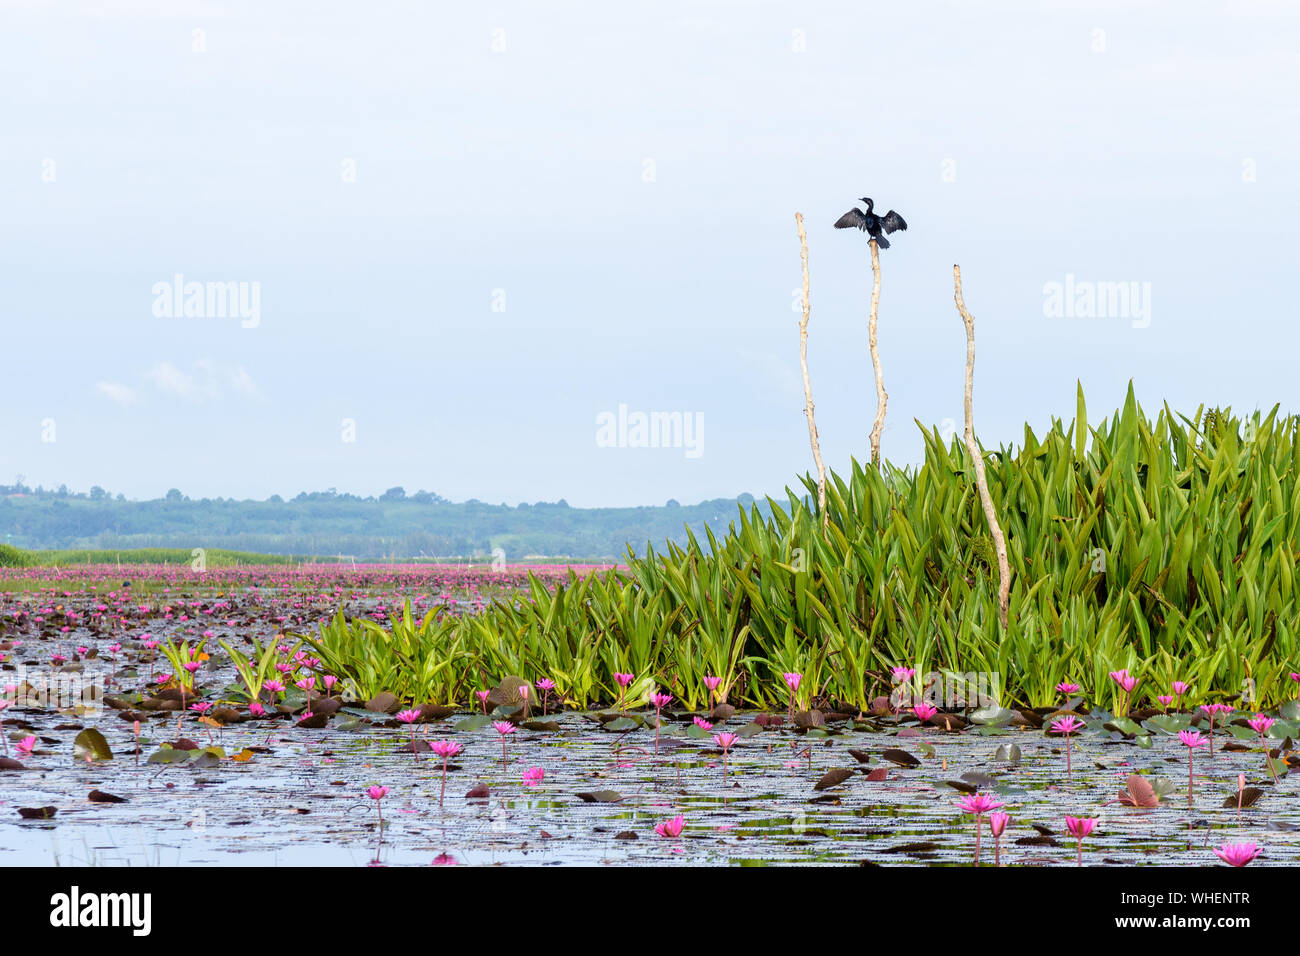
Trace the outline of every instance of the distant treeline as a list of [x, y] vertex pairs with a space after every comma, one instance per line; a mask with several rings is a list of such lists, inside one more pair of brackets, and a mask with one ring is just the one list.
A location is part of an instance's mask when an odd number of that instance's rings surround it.
[[737, 506], [753, 503], [751, 494], [683, 506], [672, 500], [660, 507], [573, 509], [565, 501], [497, 506], [474, 500], [456, 504], [428, 491], [408, 494], [400, 487], [366, 498], [330, 490], [268, 500], [190, 499], [175, 488], [159, 499], [134, 501], [96, 487], [85, 493], [29, 487], [19, 483], [0, 486], [0, 543], [27, 549], [61, 549], [220, 548], [279, 555], [341, 555], [361, 561], [393, 558], [488, 559], [498, 547], [511, 563], [542, 555], [577, 560], [616, 560], [624, 558], [628, 544], [641, 552], [649, 541], [659, 550], [666, 541], [685, 542], [687, 526], [701, 534], [705, 523], [724, 528], [736, 516]]

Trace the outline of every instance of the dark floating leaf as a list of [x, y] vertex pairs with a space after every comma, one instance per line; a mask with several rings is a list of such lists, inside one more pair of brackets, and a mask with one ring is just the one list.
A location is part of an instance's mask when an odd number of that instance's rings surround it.
[[102, 803], [124, 803], [128, 800], [123, 797], [95, 789], [89, 793], [88, 798], [91, 802]]
[[321, 713], [314, 713], [309, 717], [303, 718], [297, 722], [296, 726], [303, 729], [321, 729], [327, 726], [328, 722], [328, 715]]
[[929, 841], [922, 841], [902, 844], [885, 849], [884, 852], [889, 853], [918, 854], [930, 853], [936, 850], [940, 849], [940, 844]]
[[178, 750], [189, 751], [200, 749], [198, 743], [188, 738], [181, 738], [171, 743], [172, 749]]
[[429, 703], [423, 705], [419, 708], [421, 721], [432, 721], [441, 720], [454, 715], [457, 713], [457, 709], [449, 706]]
[[49, 819], [55, 816], [57, 809], [51, 806], [36, 808], [18, 808], [18, 812], [21, 817], [25, 819]]
[[888, 780], [888, 769], [883, 767], [878, 767], [873, 769], [866, 775], [866, 779], [870, 782], [880, 782]]
[[399, 699], [393, 694], [384, 690], [365, 703], [365, 709], [369, 711], [380, 713], [393, 713], [400, 709]]
[[824, 790], [840, 785], [854, 775], [855, 771], [841, 768], [834, 768], [825, 773], [815, 785], [813, 790], [820, 791]]
[[8, 757], [0, 757], [0, 770], [17, 771], [26, 769], [23, 764], [18, 761]]
[[735, 707], [729, 704], [722, 703], [715, 706], [711, 712], [710, 719], [714, 722], [724, 722], [734, 716], [736, 711]]
[[577, 793], [577, 796], [585, 802], [592, 803], [613, 803], [621, 801], [623, 799], [622, 795], [615, 791], [609, 790], [602, 790], [591, 792], [583, 792]]
[[755, 717], [754, 722], [766, 729], [773, 729], [781, 727], [784, 723], [786, 719], [784, 715], [777, 715], [762, 713]]
[[869, 753], [865, 751], [850, 748], [847, 752], [860, 763], [864, 764], [869, 763], [871, 758]]
[[616, 840], [630, 841], [640, 839], [637, 833], [633, 831], [621, 831], [612, 838]]
[[[1251, 786], [1247, 786], [1240, 791], [1240, 805], [1243, 809], [1251, 806], [1265, 793], [1262, 789]], [[1224, 808], [1237, 808], [1239, 797], [1236, 792], [1223, 801]]]
[[1015, 844], [1027, 846], [1058, 846], [1059, 844], [1053, 837], [1044, 835], [1039, 836], [1025, 837], [1016, 839]]
[[799, 711], [794, 714], [794, 722], [795, 726], [804, 729], [810, 729], [824, 727], [826, 722], [824, 714], [819, 709], [813, 709], [808, 711]]
[[896, 748], [888, 748], [881, 753], [882, 758], [901, 766], [906, 767], [914, 767], [919, 766], [920, 760], [909, 752]]
[[342, 708], [342, 702], [336, 698], [324, 697], [314, 697], [311, 703], [311, 710], [315, 713], [330, 716], [339, 712]]
[[977, 792], [978, 786], [963, 781], [949, 780], [944, 782], [949, 786], [963, 793], [970, 794]]
[[466, 799], [486, 799], [490, 797], [490, 791], [488, 785], [480, 783], [471, 789], [466, 795]]
[[539, 732], [558, 732], [560, 729], [560, 724], [556, 721], [552, 721], [536, 719], [523, 720], [520, 724], [521, 729]]
[[951, 731], [955, 732], [963, 729], [967, 726], [967, 722], [961, 717], [955, 714], [943, 713], [938, 713], [929, 719], [928, 723], [932, 726], [947, 731]]
[[968, 771], [960, 775], [960, 779], [978, 788], [990, 788], [996, 786], [998, 782], [997, 778], [991, 775], [976, 771]]

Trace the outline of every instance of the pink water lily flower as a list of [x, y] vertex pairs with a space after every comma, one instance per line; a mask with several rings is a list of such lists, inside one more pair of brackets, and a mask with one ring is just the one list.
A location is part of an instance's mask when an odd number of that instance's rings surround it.
[[1261, 851], [1257, 845], [1253, 843], [1225, 844], [1212, 850], [1220, 859], [1234, 867], [1243, 867], [1258, 856]]
[[1278, 782], [1277, 773], [1272, 760], [1266, 740], [1269, 731], [1276, 722], [1276, 720], [1263, 714], [1257, 714], [1248, 720], [1247, 724], [1259, 734], [1261, 743], [1264, 747], [1266, 761], [1276, 785]]
[[503, 765], [507, 763], [507, 740], [509, 735], [514, 733], [516, 729], [514, 725], [507, 721], [495, 721], [492, 726], [498, 731], [502, 745]]
[[1070, 834], [1081, 839], [1090, 835], [1094, 829], [1098, 821], [1096, 818], [1080, 818], [1066, 815], [1066, 821], [1067, 829]]
[[995, 840], [995, 867], [1000, 867], [1000, 839], [1011, 819], [1008, 814], [1001, 812], [994, 812], [989, 814], [988, 820], [990, 828]]
[[725, 785], [727, 770], [727, 756], [730, 748], [735, 745], [738, 738], [736, 734], [728, 732], [721, 732], [714, 735], [713, 740], [723, 751], [723, 777]]
[[384, 826], [382, 815], [382, 800], [389, 792], [389, 788], [385, 786], [373, 785], [367, 789], [366, 793], [372, 800], [376, 801], [381, 839]]
[[938, 709], [929, 703], [923, 702], [912, 708], [916, 717], [923, 723], [928, 721], [938, 713]]
[[1071, 758], [1072, 748], [1070, 742], [1070, 736], [1085, 726], [1084, 722], [1072, 715], [1067, 715], [1052, 722], [1050, 727], [1053, 732], [1064, 735], [1066, 739], [1065, 748], [1067, 767], [1067, 780], [1072, 782], [1072, 773]]
[[1093, 832], [1098, 820], [1094, 818], [1080, 818], [1067, 815], [1065, 819], [1068, 832], [1077, 839], [1077, 866], [1082, 867], [1082, 840]]
[[530, 786], [534, 786], [540, 783], [545, 777], [545, 772], [543, 768], [539, 767], [532, 767], [525, 770], [522, 775], [525, 785]]
[[978, 815], [1002, 808], [1004, 804], [983, 793], [976, 793], [958, 801], [957, 805], [966, 813]]
[[439, 806], [443, 806], [445, 795], [446, 779], [449, 759], [461, 753], [463, 749], [462, 745], [456, 742], [448, 740], [440, 740], [431, 744], [431, 750], [443, 759]]
[[721, 678], [713, 675], [705, 675], [702, 680], [709, 691], [709, 700], [710, 706], [714, 701], [717, 690], [721, 683]]
[[656, 832], [662, 837], [675, 839], [680, 836], [684, 828], [684, 816], [679, 816], [658, 824], [654, 828]]
[[982, 814], [999, 809], [1005, 805], [982, 793], [976, 793], [958, 801], [957, 804], [964, 812], [975, 816], [976, 839], [974, 864], [978, 867], [980, 855], [982, 832]]
[[1056, 685], [1055, 689], [1060, 693], [1068, 695], [1078, 692], [1080, 689], [1080, 684], [1069, 682], [1061, 682]]
[[1276, 723], [1275, 719], [1262, 714], [1257, 714], [1246, 721], [1248, 725], [1263, 737], [1266, 736], [1271, 727]]
[[1207, 742], [1198, 730], [1183, 730], [1178, 732], [1179, 739], [1188, 749], [1189, 768], [1188, 779], [1188, 807], [1193, 808], [1193, 794], [1194, 782], [1192, 761], [1195, 749], [1204, 746]]

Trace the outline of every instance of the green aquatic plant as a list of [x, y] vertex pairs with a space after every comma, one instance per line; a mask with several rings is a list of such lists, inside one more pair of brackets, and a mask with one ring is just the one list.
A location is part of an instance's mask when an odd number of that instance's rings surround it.
[[[627, 557], [627, 567], [579, 574], [550, 587], [530, 575], [527, 595], [497, 598], [478, 615], [433, 614], [417, 624], [408, 611], [392, 624], [337, 617], [306, 639], [323, 662], [363, 697], [386, 689], [408, 700], [457, 700], [510, 674], [548, 673], [574, 708], [618, 702], [617, 672], [637, 675], [627, 697], [640, 700], [660, 686], [692, 710], [721, 701], [764, 708], [791, 697], [783, 673], [803, 673], [801, 695], [864, 711], [876, 695], [890, 692], [889, 668], [906, 660], [922, 685], [952, 675], [995, 677], [1000, 704], [1043, 707], [1059, 702], [1058, 684], [1074, 682], [1087, 689], [1090, 704], [1120, 714], [1144, 706], [1175, 678], [1206, 699], [1232, 698], [1251, 685], [1258, 707], [1279, 703], [1293, 695], [1290, 673], [1300, 655], [1300, 597], [1294, 580], [1300, 545], [1300, 418], [1258, 412], [1243, 420], [1226, 409], [1199, 409], [1189, 418], [1163, 407], [1153, 419], [1143, 412], [1130, 388], [1122, 408], [1107, 419], [1091, 421], [1079, 388], [1073, 423], [1054, 420], [1042, 434], [1026, 428], [1019, 448], [981, 449], [990, 495], [1006, 536], [1011, 580], [1006, 626], [999, 621], [999, 565], [976, 489], [973, 455], [963, 442], [923, 428], [925, 459], [917, 468], [851, 463], [846, 472], [828, 474], [823, 511], [811, 475], [782, 499], [742, 508], [729, 526]], [[1109, 677], [1112, 672], [1144, 676], [1129, 688]]]
[[[253, 636], [254, 652], [251, 659], [224, 640], [218, 640], [219, 645], [225, 650], [244, 685], [245, 699], [250, 702], [258, 701], [263, 687], [268, 679], [272, 678], [277, 660], [277, 644], [274, 639], [264, 646]], [[301, 645], [301, 640], [291, 648], [287, 656], [291, 659]]]

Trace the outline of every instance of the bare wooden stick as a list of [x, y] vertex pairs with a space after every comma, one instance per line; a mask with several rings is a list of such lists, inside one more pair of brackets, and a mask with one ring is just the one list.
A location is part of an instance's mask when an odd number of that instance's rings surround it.
[[881, 275], [877, 242], [873, 238], [869, 243], [871, 255], [873, 282], [869, 322], [869, 344], [872, 361], [877, 397], [877, 408], [870, 439], [872, 464], [879, 466], [880, 457], [880, 439], [886, 415], [888, 396], [883, 384], [883, 376], [877, 343], [877, 329], [878, 307], [881, 285]]
[[826, 471], [820, 452], [818, 431], [815, 424], [814, 409], [807, 360], [807, 327], [810, 315], [810, 282], [807, 241], [802, 214], [797, 212], [795, 217], [800, 241], [803, 285], [802, 298], [802, 318], [800, 322], [800, 355], [806, 404], [805, 408], [812, 452], [818, 473], [818, 502], [824, 530], [828, 525], [829, 517], [826, 506]]
[[974, 339], [974, 322], [964, 303], [959, 265], [954, 266], [955, 303], [966, 329], [967, 349], [965, 384], [965, 417], [964, 440], [967, 450], [973, 461], [980, 500], [995, 546], [999, 569], [999, 589], [998, 593], [999, 615], [1002, 628], [1006, 629], [1009, 604], [1010, 576], [1006, 540], [997, 517], [988, 487], [983, 457], [975, 439], [973, 423], [973, 374], [975, 350]]

